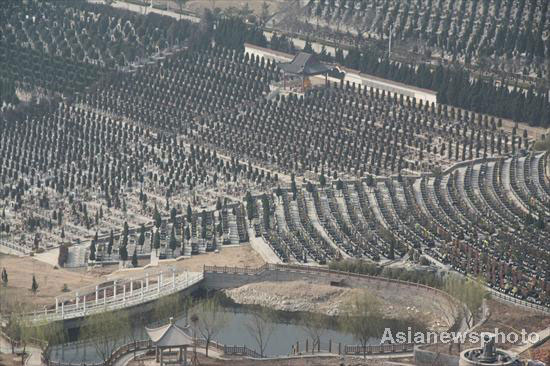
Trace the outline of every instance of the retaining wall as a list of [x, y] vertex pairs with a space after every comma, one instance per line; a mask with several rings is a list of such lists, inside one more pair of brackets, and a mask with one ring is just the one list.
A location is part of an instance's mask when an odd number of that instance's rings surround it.
[[415, 288], [420, 292], [430, 296], [437, 295], [453, 301], [456, 301], [444, 292], [434, 288], [420, 284], [386, 278], [332, 270], [316, 267], [268, 264], [256, 269], [232, 267], [216, 267], [204, 266], [204, 274], [203, 285], [208, 288], [213, 289], [222, 289], [239, 287], [247, 284], [266, 281], [286, 281], [307, 280], [322, 284], [331, 284], [331, 282], [341, 282], [345, 287], [364, 288], [382, 288], [386, 289], [390, 287], [408, 289]]
[[[310, 282], [327, 285], [336, 284], [343, 287], [356, 288], [366, 288], [380, 290], [409, 290], [413, 287], [418, 294], [430, 298], [437, 296], [441, 299], [457, 304], [459, 302], [444, 292], [434, 288], [420, 284], [380, 277], [344, 272], [315, 267], [286, 265], [267, 264], [257, 269], [226, 267], [205, 266], [203, 271], [204, 276], [202, 285], [207, 288], [216, 290], [240, 287], [247, 284], [268, 281], [289, 281], [306, 280]], [[458, 325], [453, 323], [452, 327]]]

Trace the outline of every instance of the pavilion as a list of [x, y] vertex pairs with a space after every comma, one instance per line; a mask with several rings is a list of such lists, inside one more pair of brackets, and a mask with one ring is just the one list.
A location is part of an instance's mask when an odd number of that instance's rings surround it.
[[[156, 361], [161, 366], [173, 364], [187, 366], [187, 348], [194, 345], [192, 337], [187, 334], [186, 329], [176, 325], [174, 319], [170, 318], [169, 324], [156, 328], [146, 328], [146, 331], [155, 348], [155, 353]], [[176, 360], [164, 361], [164, 351], [168, 351], [169, 354], [174, 349], [178, 349], [178, 356]]]
[[310, 76], [325, 75], [325, 85], [328, 85], [328, 75], [331, 70], [330, 68], [318, 61], [317, 56], [304, 52], [299, 52], [291, 62], [279, 63], [278, 65], [283, 71], [283, 88], [286, 88], [286, 75], [288, 74], [301, 77], [302, 81], [302, 92], [304, 92], [306, 88], [306, 82]]

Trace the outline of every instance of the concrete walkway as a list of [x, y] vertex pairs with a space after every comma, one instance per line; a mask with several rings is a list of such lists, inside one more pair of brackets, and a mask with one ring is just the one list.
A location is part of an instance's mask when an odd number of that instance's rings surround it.
[[144, 354], [148, 351], [144, 350], [141, 350], [143, 351], [136, 351], [135, 355], [135, 357], [133, 352], [127, 354], [121, 357], [117, 360], [115, 362], [113, 366], [125, 366], [132, 360], [136, 357]]
[[[527, 351], [538, 343], [539, 342], [532, 343], [528, 341], [526, 343], [512, 348], [509, 350], [519, 355]], [[547, 328], [537, 332], [539, 341], [543, 341], [550, 338], [550, 327], [547, 327]]]
[[265, 262], [270, 263], [278, 264], [282, 263], [279, 257], [273, 251], [265, 241], [262, 237], [256, 237], [255, 231], [249, 227], [248, 231], [249, 237], [249, 241], [251, 246], [262, 258]]
[[26, 366], [40, 366], [42, 365], [42, 361], [41, 356], [42, 352], [41, 349], [27, 346], [26, 349], [27, 353], [29, 353], [29, 355], [25, 363]]
[[[41, 355], [42, 352], [40, 348], [30, 346], [26, 346], [26, 351], [29, 355], [25, 362], [25, 366], [42, 366]], [[0, 334], [0, 353], [11, 354], [12, 349], [10, 343]], [[22, 349], [16, 348], [15, 351], [19, 351]]]
[[53, 266], [58, 266], [59, 248], [56, 248], [51, 250], [43, 252], [44, 253], [35, 254], [34, 258], [38, 260]]

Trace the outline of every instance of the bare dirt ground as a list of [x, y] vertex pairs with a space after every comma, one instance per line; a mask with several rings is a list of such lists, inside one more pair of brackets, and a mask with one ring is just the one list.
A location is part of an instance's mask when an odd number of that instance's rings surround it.
[[[365, 289], [336, 287], [326, 284], [314, 283], [307, 281], [273, 282], [265, 282], [249, 284], [235, 289], [225, 290], [226, 294], [239, 304], [255, 304], [270, 307], [278, 310], [318, 312], [330, 315], [337, 315], [343, 313], [351, 298], [362, 293]], [[410, 291], [401, 289], [397, 290], [385, 287], [366, 289], [381, 302], [380, 307], [385, 317], [399, 319], [413, 318], [422, 321], [430, 327], [435, 329], [446, 328], [450, 325], [443, 315], [444, 304], [437, 304], [436, 298], [426, 298], [415, 293], [416, 289], [411, 288]]]
[[520, 329], [524, 329], [529, 332], [540, 330], [550, 326], [550, 317], [529, 310], [525, 308], [501, 303], [491, 299], [487, 301], [491, 314], [487, 322], [484, 326], [489, 328], [502, 327], [503, 324], [511, 328]]
[[[31, 257], [21, 257], [9, 256], [0, 254], [0, 268], [5, 268], [8, 274], [8, 286], [0, 289], [2, 291], [1, 302], [7, 301], [9, 303], [20, 303], [24, 304], [32, 309], [45, 305], [51, 305], [54, 301], [55, 296], [62, 293], [63, 284], [67, 284], [70, 289], [86, 286], [94, 283], [97, 279], [92, 275], [84, 273], [79, 273], [63, 269], [54, 269], [54, 267]], [[33, 273], [39, 286], [38, 291], [35, 295], [30, 291], [32, 283]]]
[[[12, 303], [16, 300], [33, 310], [42, 306], [55, 304], [55, 297], [63, 294], [62, 290], [63, 284], [67, 284], [68, 289], [72, 291], [80, 288], [103, 282], [107, 279], [130, 277], [137, 277], [144, 274], [144, 270], [131, 271], [118, 271], [118, 266], [108, 266], [100, 268], [95, 268], [88, 271], [84, 269], [78, 270], [57, 269], [53, 266], [37, 260], [31, 257], [20, 257], [0, 255], [0, 270], [5, 267], [9, 277], [8, 288], [0, 288], [2, 301]], [[146, 270], [156, 272], [163, 268], [174, 267], [179, 270], [186, 270], [196, 272], [201, 272], [204, 265], [251, 267], [258, 267], [264, 264], [262, 258], [248, 245], [233, 247], [223, 247], [219, 253], [207, 253], [198, 255], [179, 261], [172, 261], [162, 262], [159, 267], [152, 267]], [[40, 289], [35, 296], [30, 290], [34, 273]], [[146, 264], [145, 261], [139, 264]]]

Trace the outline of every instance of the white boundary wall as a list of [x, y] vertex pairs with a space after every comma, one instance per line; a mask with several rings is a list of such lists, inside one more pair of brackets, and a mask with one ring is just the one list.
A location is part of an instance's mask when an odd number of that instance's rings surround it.
[[367, 89], [374, 88], [388, 92], [393, 96], [394, 94], [401, 95], [405, 97], [414, 98], [418, 101], [420, 101], [437, 104], [437, 92], [427, 89], [420, 88], [393, 81], [362, 73], [356, 70], [339, 67], [340, 70], [345, 72], [344, 80], [349, 82], [350, 84], [355, 83], [367, 88]]

